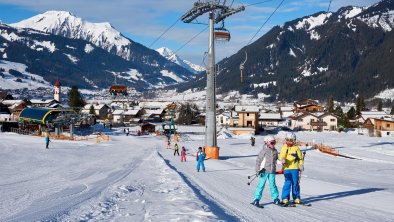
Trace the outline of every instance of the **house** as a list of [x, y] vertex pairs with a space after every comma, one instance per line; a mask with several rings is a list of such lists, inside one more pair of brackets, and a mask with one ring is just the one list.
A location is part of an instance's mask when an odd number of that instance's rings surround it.
[[111, 113], [111, 107], [105, 104], [100, 104], [96, 103], [94, 104], [89, 104], [85, 105], [81, 111], [81, 113], [85, 113], [89, 114], [90, 112], [91, 106], [93, 106], [94, 111], [97, 118], [104, 120], [109, 118], [109, 114]]
[[155, 125], [151, 123], [147, 122], [143, 122], [145, 123], [142, 123], [140, 127], [141, 127], [141, 132], [145, 132], [154, 133], [155, 131]]
[[300, 112], [298, 112], [289, 117], [290, 121], [290, 128], [293, 130], [313, 130], [313, 127], [311, 126], [311, 122], [316, 122], [318, 121], [318, 117], [308, 112], [304, 111]]
[[19, 115], [22, 111], [22, 110], [26, 108], [29, 101], [19, 100], [3, 100], [2, 103], [6, 106], [7, 106], [11, 114], [11, 119], [14, 120], [18, 120]]
[[299, 130], [322, 131], [328, 131], [337, 130], [338, 121], [338, 117], [334, 115], [327, 112], [320, 112], [312, 113], [304, 111], [303, 111], [290, 116], [289, 119], [291, 120], [290, 127], [291, 129], [295, 130]]
[[281, 113], [281, 117], [284, 118], [286, 118], [294, 114], [293, 109], [293, 107], [289, 106], [282, 106], [280, 107], [279, 108], [279, 112]]
[[319, 113], [317, 114], [319, 119], [319, 121], [315, 123], [311, 123], [312, 126], [317, 126], [317, 130], [320, 131], [335, 131], [337, 130], [338, 122], [339, 117], [333, 114], [326, 112], [325, 112], [321, 114]]
[[232, 112], [223, 112], [223, 113], [216, 115], [216, 123], [217, 125], [226, 126], [230, 125], [231, 113]]
[[259, 111], [259, 107], [257, 106], [235, 106], [235, 112], [237, 113], [238, 117], [238, 123], [237, 127], [241, 128], [245, 127], [254, 129], [255, 132], [254, 133], [258, 132], [259, 128], [258, 121]]
[[324, 107], [319, 105], [318, 101], [307, 99], [305, 100], [298, 101], [293, 104], [293, 108], [294, 112], [299, 112], [303, 111], [312, 112], [320, 112], [324, 111]]
[[269, 126], [277, 126], [281, 125], [279, 123], [283, 121], [282, 116], [281, 118], [281, 113], [274, 113], [264, 112], [260, 112], [259, 115], [259, 124], [260, 128], [261, 128]]
[[374, 125], [375, 135], [379, 137], [386, 137], [391, 136], [389, 137], [394, 137], [394, 120], [393, 118], [387, 119], [376, 119], [378, 118], [374, 119]]
[[31, 106], [34, 107], [40, 108], [41, 107], [46, 107], [57, 108], [55, 107], [59, 104], [57, 100], [53, 99], [31, 99], [30, 102], [31, 102]]
[[386, 112], [382, 111], [361, 111], [361, 114], [356, 117], [356, 122], [360, 123], [364, 123], [368, 118], [370, 119], [372, 124], [374, 124], [374, 120], [377, 119], [385, 118], [389, 118], [389, 116]]

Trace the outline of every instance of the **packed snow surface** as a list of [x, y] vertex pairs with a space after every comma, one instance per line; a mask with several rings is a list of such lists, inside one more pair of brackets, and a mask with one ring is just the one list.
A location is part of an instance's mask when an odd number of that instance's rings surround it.
[[[136, 136], [131, 127], [131, 135], [126, 136], [121, 129], [110, 130], [106, 131], [111, 140], [98, 143], [94, 140], [80, 141], [67, 141], [53, 140], [50, 144], [49, 149], [45, 149], [44, 138], [6, 133], [0, 133], [0, 221], [390, 221], [394, 220], [392, 199], [394, 192], [394, 138], [380, 138], [358, 135], [356, 131], [345, 133], [324, 133], [304, 132], [296, 133], [298, 141], [330, 145], [342, 154], [353, 158], [336, 157], [321, 153], [309, 146], [301, 146], [301, 150], [306, 150], [305, 167], [301, 180], [301, 197], [304, 202], [312, 203], [311, 207], [282, 208], [272, 204], [267, 185], [261, 202], [265, 209], [256, 208], [250, 204], [256, 184], [256, 179], [249, 187], [247, 176], [254, 174], [254, 166], [264, 136], [256, 136], [256, 146], [252, 147], [248, 137], [231, 134], [225, 130], [221, 131], [223, 139], [217, 139], [220, 150], [220, 160], [205, 160], [206, 172], [197, 173], [194, 155], [198, 147], [203, 145], [204, 127], [178, 126], [181, 137], [178, 145], [186, 147], [188, 151], [187, 162], [181, 162], [179, 156], [174, 156], [173, 149], [166, 149], [164, 137], [152, 135]], [[277, 175], [276, 179], [280, 193], [284, 182], [283, 175]], [[282, 140], [285, 134], [281, 131], [273, 136]], [[277, 150], [282, 146], [278, 143]]]

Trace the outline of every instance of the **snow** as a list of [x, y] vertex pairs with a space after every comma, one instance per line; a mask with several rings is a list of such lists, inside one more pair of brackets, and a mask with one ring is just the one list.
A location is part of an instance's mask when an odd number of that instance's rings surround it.
[[375, 96], [375, 98], [385, 99], [392, 100], [394, 97], [394, 88], [392, 89], [388, 89], [384, 90]]
[[389, 32], [393, 30], [394, 26], [394, 10], [389, 11], [379, 14], [371, 17], [363, 18], [365, 17], [357, 17], [358, 20], [362, 21], [368, 25], [369, 26], [375, 28], [381, 27], [385, 32]]
[[294, 58], [298, 58], [297, 57], [292, 48], [290, 48], [289, 55], [293, 56]]
[[55, 44], [49, 41], [45, 41], [41, 42], [34, 40], [34, 44], [29, 47], [34, 50], [41, 51], [42, 51], [44, 47], [45, 48], [52, 53], [56, 50]]
[[168, 77], [174, 80], [179, 83], [180, 82], [184, 82], [184, 80], [179, 77], [174, 73], [167, 70], [162, 70], [159, 72], [163, 75], [161, 76], [165, 76]]
[[323, 13], [313, 17], [315, 16], [310, 16], [299, 21], [295, 26], [296, 29], [300, 29], [303, 28], [308, 31], [309, 31], [315, 28], [316, 27], [323, 25], [330, 16], [331, 18], [332, 13]]
[[69, 60], [75, 64], [79, 61], [79, 59], [69, 54], [63, 53], [65, 55], [69, 58]]
[[352, 18], [359, 14], [363, 11], [363, 8], [359, 7], [352, 7], [352, 9], [346, 12], [345, 17], [345, 19]]
[[[11, 62], [3, 60], [0, 60], [0, 68], [2, 68], [5, 70], [4, 75], [5, 73], [5, 78], [0, 77], [0, 88], [5, 89], [19, 89], [23, 88], [34, 89], [41, 87], [47, 88], [52, 86], [50, 83], [45, 81], [42, 76], [40, 76], [36, 74], [30, 73], [26, 71], [27, 67], [26, 65], [19, 63]], [[15, 81], [17, 78], [9, 73], [9, 69], [15, 70], [21, 73], [28, 78], [19, 78], [23, 81], [21, 82], [17, 82]], [[35, 81], [31, 79], [34, 77]], [[3, 54], [3, 58], [5, 54]]]
[[319, 72], [323, 72], [324, 70], [324, 72], [328, 71], [328, 66], [326, 67], [317, 67], [317, 69]]
[[61, 35], [68, 38], [81, 39], [88, 41], [97, 46], [109, 51], [114, 47], [117, 51], [117, 55], [129, 60], [130, 56], [130, 40], [124, 37], [120, 32], [115, 29], [107, 22], [99, 23], [93, 23], [85, 21], [80, 18], [75, 16], [69, 12], [65, 11], [48, 11], [44, 13], [37, 15], [25, 20], [10, 25], [17, 28], [27, 28], [53, 34]]
[[19, 41], [25, 39], [21, 37], [20, 37], [13, 32], [9, 33], [8, 34], [5, 30], [1, 32], [0, 31], [0, 36], [1, 36], [7, 40], [11, 42], [15, 41]]
[[205, 67], [200, 66], [192, 63], [189, 61], [185, 60], [181, 58], [173, 52], [173, 51], [166, 47], [163, 47], [156, 49], [157, 52], [168, 60], [185, 68], [194, 73], [198, 73], [202, 71], [205, 71]]
[[318, 32], [314, 30], [313, 30], [309, 32], [310, 34], [310, 39], [313, 40], [319, 40], [321, 38]]
[[94, 47], [90, 44], [86, 44], [84, 50], [86, 53], [89, 53], [93, 51], [94, 49]]
[[254, 89], [255, 88], [260, 87], [266, 88], [271, 84], [275, 86], [276, 86], [277, 82], [276, 84], [276, 81], [272, 81], [268, 82], [256, 84], [253, 84]]
[[[256, 157], [261, 147], [263, 136], [256, 136], [256, 146], [252, 148], [248, 137], [235, 136], [223, 128], [218, 143], [220, 150], [220, 160], [205, 160], [207, 172], [196, 173], [196, 162], [193, 156], [199, 146], [202, 146], [204, 127], [178, 127], [181, 134], [179, 145], [188, 148], [187, 162], [180, 162], [180, 157], [173, 155], [173, 150], [165, 149], [165, 137], [147, 136], [125, 136], [120, 128], [106, 133], [110, 135], [110, 141], [97, 143], [94, 139], [86, 141], [67, 141], [53, 140], [47, 151], [44, 147], [44, 138], [18, 135], [11, 133], [0, 133], [0, 163], [0, 221], [289, 221], [289, 219], [296, 221], [394, 221], [392, 199], [394, 191], [394, 176], [392, 172], [394, 160], [394, 138], [379, 138], [360, 135], [356, 132], [336, 133], [296, 132], [298, 141], [321, 143], [331, 146], [342, 154], [358, 158], [352, 159], [331, 156], [320, 152], [310, 147], [301, 146], [302, 150], [306, 149], [305, 168], [301, 180], [301, 194], [303, 201], [312, 203], [312, 207], [281, 208], [272, 204], [267, 185], [261, 201], [265, 208], [257, 209], [250, 205], [257, 180], [247, 187], [247, 176], [253, 174]], [[276, 180], [280, 193], [284, 182], [283, 175], [277, 175]], [[278, 139], [283, 139], [285, 132], [280, 132], [274, 136]], [[280, 150], [281, 142], [276, 147]]]

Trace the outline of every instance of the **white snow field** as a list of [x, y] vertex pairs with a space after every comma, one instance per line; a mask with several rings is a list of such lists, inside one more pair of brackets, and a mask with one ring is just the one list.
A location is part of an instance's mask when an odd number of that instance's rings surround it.
[[[45, 149], [44, 138], [18, 135], [11, 133], [0, 133], [0, 221], [207, 221], [394, 221], [394, 138], [380, 138], [352, 133], [323, 133], [303, 132], [295, 133], [300, 141], [312, 141], [332, 146], [341, 153], [356, 158], [351, 159], [324, 154], [310, 147], [300, 147], [307, 150], [305, 158], [305, 170], [302, 174], [301, 182], [301, 197], [304, 202], [312, 203], [311, 207], [302, 206], [283, 208], [272, 204], [267, 183], [261, 203], [265, 206], [262, 210], [249, 204], [252, 200], [257, 179], [249, 186], [247, 176], [253, 174], [255, 162], [264, 136], [257, 136], [255, 147], [251, 147], [249, 139], [235, 136], [225, 139], [218, 139], [220, 150], [220, 160], [205, 160], [207, 171], [197, 173], [195, 157], [188, 154], [186, 162], [181, 162], [179, 157], [173, 155], [173, 150], [165, 148], [164, 137], [150, 136], [127, 136], [119, 129], [110, 133], [110, 141], [98, 143], [94, 141], [67, 141], [53, 140], [50, 144], [50, 149]], [[194, 154], [203, 141], [203, 130], [199, 129], [195, 133], [191, 128], [181, 136], [180, 147], [185, 146], [190, 154]], [[277, 175], [277, 183], [280, 193], [283, 185], [283, 175]], [[279, 132], [275, 137], [283, 140], [284, 132]], [[280, 143], [276, 148], [280, 150]]]

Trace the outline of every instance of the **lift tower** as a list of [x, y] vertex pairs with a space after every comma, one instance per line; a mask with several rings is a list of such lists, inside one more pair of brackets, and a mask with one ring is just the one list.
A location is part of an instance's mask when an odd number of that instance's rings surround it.
[[205, 151], [208, 157], [215, 159], [219, 159], [219, 147], [217, 147], [216, 122], [216, 106], [215, 83], [215, 51], [214, 42], [215, 36], [214, 29], [214, 25], [222, 21], [226, 18], [238, 12], [245, 10], [244, 6], [233, 8], [226, 6], [226, 0], [223, 1], [219, 0], [214, 0], [210, 1], [199, 1], [195, 2], [193, 8], [186, 13], [181, 18], [184, 23], [190, 23], [198, 17], [206, 13], [209, 13], [209, 31], [208, 54], [207, 80], [206, 97], [206, 109], [205, 128], [206, 126], [204, 145]]

